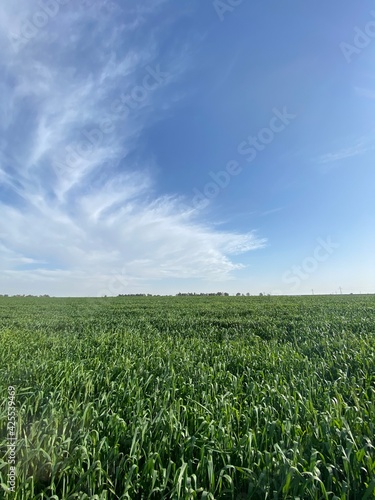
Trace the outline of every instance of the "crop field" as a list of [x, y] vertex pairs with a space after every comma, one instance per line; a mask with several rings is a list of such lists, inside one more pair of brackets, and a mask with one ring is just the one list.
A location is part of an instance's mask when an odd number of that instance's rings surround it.
[[[22, 500], [55, 499], [375, 499], [375, 296], [337, 296], [299, 297], [123, 297], [98, 299], [0, 298], [0, 362], [1, 416], [0, 497]], [[10, 395], [14, 394], [15, 440], [10, 441], [9, 408]], [[10, 469], [15, 477], [14, 492], [8, 492]], [[12, 456], [10, 442], [16, 447]]]

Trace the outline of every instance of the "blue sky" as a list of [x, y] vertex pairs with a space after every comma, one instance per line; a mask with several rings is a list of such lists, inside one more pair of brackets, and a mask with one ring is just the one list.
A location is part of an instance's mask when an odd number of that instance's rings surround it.
[[92, 0], [4, 0], [0, 16], [0, 130], [0, 293], [93, 296], [138, 293], [174, 294], [180, 291], [216, 291], [285, 294], [352, 292], [375, 292], [374, 238], [375, 6], [371, 1], [341, 3], [337, 0], [313, 5], [295, 0], [258, 2], [227, 0], [178, 2], [170, 0], [118, 1]]

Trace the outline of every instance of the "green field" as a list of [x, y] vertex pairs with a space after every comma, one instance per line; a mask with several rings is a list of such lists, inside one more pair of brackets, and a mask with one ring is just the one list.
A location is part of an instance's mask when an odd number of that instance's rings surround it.
[[[310, 297], [133, 297], [93, 299], [0, 298], [1, 442], [0, 469], [1, 479], [0, 496], [19, 499], [236, 499], [375, 499], [375, 296], [316, 296]], [[7, 417], [8, 386], [15, 387], [17, 433], [16, 450], [16, 493], [5, 494], [9, 469]]]

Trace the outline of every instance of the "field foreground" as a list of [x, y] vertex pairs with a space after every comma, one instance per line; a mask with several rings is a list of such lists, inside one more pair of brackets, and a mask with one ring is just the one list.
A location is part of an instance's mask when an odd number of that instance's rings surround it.
[[[0, 495], [21, 500], [48, 499], [296, 499], [375, 499], [375, 296], [317, 296], [312, 297], [127, 297], [95, 299], [0, 298], [0, 440]], [[8, 413], [9, 386], [15, 388], [16, 436], [16, 493], [6, 493], [10, 469]]]

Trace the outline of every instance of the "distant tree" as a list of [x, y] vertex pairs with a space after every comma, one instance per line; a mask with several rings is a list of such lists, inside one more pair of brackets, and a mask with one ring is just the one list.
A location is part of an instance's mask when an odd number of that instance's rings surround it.
[[241, 296], [241, 293], [239, 292], [235, 294], [237, 295], [235, 296]]

